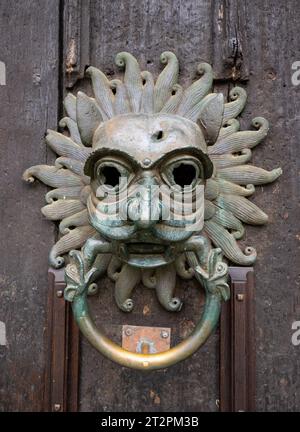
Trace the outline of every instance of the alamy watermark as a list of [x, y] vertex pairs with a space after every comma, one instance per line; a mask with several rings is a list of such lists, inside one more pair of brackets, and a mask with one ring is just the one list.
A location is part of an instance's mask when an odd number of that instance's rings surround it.
[[0, 61], [0, 85], [4, 86], [5, 84], [6, 86], [6, 67], [4, 62]]
[[300, 85], [300, 61], [295, 61], [294, 63], [293, 61], [291, 68], [293, 72], [291, 77], [291, 81], [294, 86], [296, 86]]
[[171, 221], [174, 226], [176, 225], [188, 231], [198, 231], [203, 228], [204, 214], [204, 185], [196, 185], [195, 187], [187, 186], [180, 188], [171, 188], [165, 185], [158, 185], [154, 184], [146, 185], [137, 184], [129, 188], [126, 177], [120, 177], [118, 187], [112, 188], [102, 185], [97, 188], [96, 195], [100, 202], [98, 208], [100, 210], [102, 220], [113, 221], [113, 220], [132, 221]]
[[300, 345], [300, 321], [294, 321], [292, 324], [292, 330], [294, 330], [294, 333], [292, 335], [291, 341], [294, 346], [296, 346]]

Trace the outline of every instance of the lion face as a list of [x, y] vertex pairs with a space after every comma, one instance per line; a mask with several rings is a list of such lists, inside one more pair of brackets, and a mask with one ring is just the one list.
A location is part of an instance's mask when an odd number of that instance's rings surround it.
[[[46, 138], [49, 147], [58, 155], [54, 166], [36, 165], [26, 170], [22, 178], [31, 184], [37, 178], [53, 189], [46, 193], [46, 205], [41, 209], [45, 218], [59, 222], [60, 235], [49, 254], [49, 264], [57, 269], [65, 264], [65, 255], [70, 251], [70, 260], [76, 255], [81, 263], [82, 276], [86, 265], [96, 267], [97, 277], [106, 273], [115, 283], [115, 297], [117, 305], [126, 313], [134, 308], [130, 293], [140, 281], [147, 287], [156, 289], [159, 302], [168, 310], [179, 311], [182, 303], [174, 294], [177, 274], [184, 279], [198, 278], [208, 290], [207, 281], [212, 278], [213, 286], [220, 276], [218, 263], [222, 260], [221, 253], [232, 263], [249, 266], [255, 262], [257, 253], [253, 247], [242, 248], [238, 241], [245, 233], [245, 224], [259, 225], [267, 222], [268, 216], [248, 198], [255, 192], [255, 186], [270, 183], [282, 175], [281, 167], [268, 171], [248, 163], [252, 155], [252, 149], [266, 137], [269, 127], [268, 120], [257, 116], [251, 121], [254, 129], [241, 131], [237, 118], [244, 108], [248, 96], [242, 87], [233, 87], [229, 94], [230, 102], [225, 102], [222, 93], [212, 93], [213, 73], [211, 65], [201, 62], [197, 68], [200, 77], [184, 89], [179, 83], [179, 61], [174, 53], [166, 51], [159, 57], [165, 69], [155, 78], [150, 71], [142, 71], [137, 61], [130, 53], [122, 52], [116, 55], [116, 65], [124, 70], [123, 79], [111, 79], [98, 69], [91, 66], [85, 72], [91, 79], [94, 98], [79, 91], [76, 96], [69, 93], [64, 101], [66, 115], [59, 124], [69, 130], [69, 136], [52, 130], [48, 131]], [[71, 289], [65, 296], [71, 302], [77, 290]], [[224, 300], [230, 295], [228, 289], [222, 289], [221, 295]], [[223, 278], [219, 286], [225, 286]]]
[[212, 174], [212, 165], [206, 153], [206, 144], [200, 128], [194, 123], [175, 115], [136, 115], [132, 114], [115, 117], [99, 127], [95, 134], [92, 153], [85, 165], [85, 173], [91, 177], [91, 192], [88, 202], [88, 211], [91, 224], [102, 236], [113, 243], [116, 254], [121, 260], [138, 267], [156, 267], [172, 262], [182, 250], [180, 244], [189, 238], [195, 231], [200, 232], [203, 226], [204, 210], [204, 190], [205, 180]]

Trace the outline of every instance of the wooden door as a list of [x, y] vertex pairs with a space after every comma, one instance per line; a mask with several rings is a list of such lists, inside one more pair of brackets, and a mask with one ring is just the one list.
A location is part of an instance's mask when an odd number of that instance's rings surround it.
[[[231, 88], [238, 83], [248, 92], [248, 102], [241, 118], [241, 129], [249, 128], [253, 116], [262, 115], [270, 121], [271, 129], [267, 139], [253, 153], [253, 164], [270, 168], [282, 166], [284, 174], [278, 183], [267, 186], [268, 194], [258, 187], [253, 200], [271, 216], [269, 226], [261, 228], [248, 228], [244, 244], [252, 243], [258, 250], [258, 260], [255, 266], [255, 313], [247, 319], [256, 319], [256, 410], [286, 410], [295, 411], [300, 409], [300, 374], [299, 349], [291, 344], [292, 322], [300, 319], [299, 292], [298, 174], [299, 142], [300, 129], [298, 116], [300, 87], [292, 83], [292, 63], [300, 59], [298, 26], [300, 10], [297, 0], [212, 0], [127, 0], [51, 1], [26, 0], [15, 5], [3, 0], [0, 7], [0, 60], [6, 67], [6, 80], [0, 86], [1, 214], [0, 319], [3, 323], [0, 350], [1, 368], [0, 387], [0, 411], [27, 411], [44, 409], [46, 366], [51, 355], [45, 331], [48, 325], [47, 292], [48, 252], [57, 235], [55, 227], [39, 214], [46, 188], [37, 182], [31, 190], [21, 182], [22, 173], [28, 166], [51, 161], [54, 155], [45, 147], [44, 135], [47, 128], [56, 128], [63, 113], [62, 100], [67, 90], [74, 93], [81, 88], [90, 93], [89, 82], [82, 76], [87, 65], [97, 66], [113, 79], [120, 73], [114, 65], [115, 54], [126, 49], [138, 58], [142, 67], [156, 74], [160, 72], [159, 55], [166, 50], [174, 51], [179, 58], [182, 84], [188, 83], [195, 78], [196, 66], [201, 60], [213, 64], [216, 76], [215, 88], [227, 97]], [[80, 411], [218, 411], [220, 403], [219, 358], [220, 337], [218, 330], [193, 357], [167, 370], [144, 373], [123, 368], [102, 357], [82, 337], [81, 342], [78, 398]], [[101, 283], [99, 296], [91, 299], [91, 307], [97, 323], [103, 325], [108, 335], [120, 343], [122, 324], [171, 327], [173, 343], [177, 342], [191, 331], [201, 311], [204, 299], [195, 283], [178, 281], [178, 292], [185, 302], [179, 314], [164, 312], [151, 291], [140, 286], [135, 292], [135, 310], [127, 316], [116, 308], [112, 295], [112, 283], [105, 278]]]

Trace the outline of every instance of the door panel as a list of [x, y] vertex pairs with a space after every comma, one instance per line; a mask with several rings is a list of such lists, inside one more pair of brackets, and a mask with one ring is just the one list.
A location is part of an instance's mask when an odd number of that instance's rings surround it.
[[[170, 0], [161, 2], [154, 0], [121, 0], [109, 2], [105, 0], [51, 0], [40, 5], [37, 0], [26, 0], [15, 5], [2, 0], [0, 10], [0, 60], [6, 65], [6, 85], [0, 85], [1, 203], [1, 223], [0, 321], [5, 323], [6, 341], [0, 348], [1, 369], [0, 388], [0, 410], [41, 410], [43, 406], [44, 370], [49, 356], [45, 335], [47, 308], [47, 282], [48, 252], [57, 234], [52, 223], [44, 221], [39, 210], [43, 203], [45, 187], [37, 182], [30, 188], [20, 180], [24, 169], [34, 164], [45, 163], [53, 158], [43, 139], [47, 128], [56, 129], [62, 113], [62, 99], [68, 85], [74, 94], [80, 88], [90, 94], [89, 82], [81, 77], [87, 63], [100, 68], [113, 79], [121, 74], [113, 62], [117, 52], [127, 50], [137, 57], [142, 67], [157, 75], [161, 69], [158, 56], [165, 50], [175, 51], [180, 61], [181, 83], [186, 84], [196, 78], [196, 66], [201, 61], [212, 63], [216, 70], [216, 89], [226, 96], [234, 85], [242, 85], [248, 93], [248, 102], [241, 118], [241, 129], [248, 129], [254, 116], [265, 116], [270, 122], [270, 132], [266, 140], [253, 151], [253, 163], [268, 169], [282, 165], [284, 173], [278, 182], [263, 189], [258, 186], [253, 200], [270, 215], [270, 223], [264, 228], [248, 228], [243, 244], [257, 247], [258, 260], [255, 266], [256, 303], [257, 373], [256, 397], [258, 410], [300, 410], [299, 378], [300, 374], [299, 348], [291, 344], [292, 322], [300, 319], [298, 206], [299, 200], [299, 105], [300, 87], [291, 84], [292, 62], [300, 60], [298, 27], [300, 12], [297, 0], [245, 0], [238, 2], [227, 0]], [[122, 368], [105, 359], [81, 338], [79, 409], [83, 411], [175, 411], [216, 411], [219, 397], [219, 334], [218, 330], [193, 357], [167, 370], [143, 373]], [[113, 284], [106, 278], [100, 282], [100, 295], [89, 299], [95, 319], [115, 341], [121, 342], [121, 326], [125, 324], [170, 327], [174, 344], [187, 335], [200, 315], [204, 299], [200, 288], [193, 282], [177, 281], [177, 293], [185, 302], [180, 313], [168, 313], [159, 306], [153, 292], [141, 286], [134, 291], [135, 309], [128, 316], [117, 309], [113, 297]], [[83, 49], [71, 79], [67, 73], [70, 37]], [[230, 72], [242, 61], [242, 81], [234, 82], [235, 75]], [[243, 43], [237, 46], [235, 36]]]
[[[297, 119], [300, 86], [291, 85], [291, 65], [299, 56], [298, 22], [300, 11], [296, 1], [285, 2], [252, 0], [240, 2], [220, 0], [209, 1], [119, 1], [117, 9], [113, 3], [91, 0], [90, 5], [90, 64], [97, 66], [112, 77], [117, 77], [120, 71], [112, 64], [117, 51], [128, 50], [138, 58], [142, 65], [156, 75], [162, 69], [157, 58], [163, 50], [173, 50], [179, 58], [183, 85], [195, 78], [196, 64], [202, 60], [212, 63], [216, 72], [215, 88], [226, 96], [234, 85], [243, 85], [248, 92], [248, 102], [241, 118], [241, 129], [247, 129], [256, 115], [265, 116], [270, 122], [270, 132], [266, 140], [253, 151], [253, 164], [270, 168], [282, 166], [284, 174], [278, 183], [268, 186], [268, 193], [258, 186], [253, 200], [270, 215], [270, 223], [265, 228], [249, 227], [243, 245], [251, 244], [258, 249], [258, 260], [255, 266], [256, 292], [257, 379], [256, 394], [258, 410], [296, 410], [300, 405], [299, 396], [294, 388], [298, 380], [300, 366], [296, 349], [290, 342], [292, 321], [299, 319], [299, 287], [298, 274], [299, 262], [297, 224], [299, 195], [298, 188], [299, 123]], [[213, 410], [217, 409], [215, 402], [219, 397], [218, 368], [218, 333], [190, 360], [167, 371], [143, 375], [122, 369], [101, 358], [84, 342], [82, 348], [80, 406], [82, 410], [101, 409]], [[200, 312], [195, 300], [196, 288], [190, 283], [185, 283], [184, 295], [185, 307], [179, 314], [171, 315], [161, 310], [151, 292], [141, 287], [135, 291], [136, 310], [128, 317], [118, 311], [113, 304], [111, 283], [107, 280], [101, 285], [100, 297], [105, 305], [112, 305], [104, 314], [98, 312], [100, 324], [105, 325], [108, 333], [120, 339], [122, 323], [142, 325], [164, 325], [172, 327], [173, 334], [178, 335], [183, 322], [193, 322]], [[94, 363], [104, 372], [102, 376], [95, 373]], [[98, 299], [92, 299], [93, 307], [96, 314]], [[145, 304], [151, 313], [142, 316]], [[237, 67], [241, 74], [234, 74]], [[178, 287], [184, 285], [178, 280]]]
[[268, 168], [282, 166], [283, 174], [278, 183], [268, 186], [268, 193], [259, 186], [253, 200], [269, 214], [269, 223], [261, 229], [249, 227], [246, 241], [250, 241], [257, 248], [258, 258], [255, 268], [256, 278], [256, 327], [257, 349], [257, 409], [271, 411], [300, 410], [299, 377], [300, 368], [299, 349], [291, 344], [292, 322], [299, 319], [299, 263], [299, 161], [300, 153], [299, 140], [300, 126], [299, 121], [300, 97], [300, 87], [292, 84], [292, 63], [300, 58], [299, 41], [299, 23], [300, 11], [298, 1], [279, 2], [275, 1], [247, 1], [246, 5], [249, 19], [247, 23], [248, 45], [250, 60], [251, 76], [246, 88], [248, 93], [248, 103], [242, 117], [245, 124], [249, 125], [252, 118], [260, 114], [270, 121], [270, 131], [264, 142], [253, 151], [253, 163]]
[[41, 410], [44, 390], [44, 371], [47, 354], [44, 348], [44, 334], [46, 323], [47, 285], [47, 275], [49, 246], [54, 240], [54, 227], [43, 219], [39, 209], [44, 203], [45, 186], [37, 182], [31, 188], [21, 180], [23, 171], [30, 165], [44, 163], [50, 160], [51, 154], [46, 148], [44, 137], [46, 128], [57, 128], [59, 49], [58, 45], [59, 33], [59, 2], [52, 0], [44, 3], [43, 7], [39, 8], [35, 0], [19, 2], [2, 1], [0, 8], [0, 60], [6, 64], [6, 86], [0, 86], [0, 90], [1, 212], [0, 246], [1, 250], [0, 293], [0, 321], [4, 322], [6, 329], [6, 344], [0, 347], [1, 368], [0, 381], [0, 411], [20, 411]]

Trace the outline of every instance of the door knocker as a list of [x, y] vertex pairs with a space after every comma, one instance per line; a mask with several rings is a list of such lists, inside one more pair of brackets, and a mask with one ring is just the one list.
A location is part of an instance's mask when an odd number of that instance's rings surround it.
[[[165, 66], [155, 82], [149, 71], [141, 72], [137, 60], [126, 51], [116, 55], [116, 65], [125, 70], [123, 81], [117, 79], [109, 80], [98, 68], [90, 67], [85, 72], [91, 78], [94, 99], [79, 91], [76, 97], [69, 93], [64, 102], [67, 116], [60, 121], [60, 126], [69, 130], [68, 136], [49, 129], [46, 139], [49, 146], [59, 155], [54, 166], [42, 165], [33, 166], [25, 171], [24, 179], [31, 183], [36, 178], [54, 189], [46, 193], [46, 204], [42, 209], [43, 215], [50, 220], [59, 221], [60, 238], [50, 251], [50, 265], [56, 268], [65, 265], [65, 299], [71, 302], [75, 318], [82, 332], [94, 347], [104, 355], [124, 366], [145, 370], [150, 370], [168, 367], [192, 355], [207, 339], [214, 329], [219, 319], [221, 302], [229, 298], [227, 260], [240, 265], [252, 265], [256, 258], [256, 251], [251, 246], [242, 251], [237, 241], [244, 235], [244, 224], [265, 224], [268, 216], [248, 199], [255, 191], [255, 186], [273, 182], [282, 172], [280, 168], [268, 171], [249, 164], [252, 149], [267, 135], [269, 126], [266, 119], [259, 117], [252, 119], [253, 130], [241, 131], [237, 118], [246, 104], [246, 91], [238, 86], [230, 91], [230, 102], [225, 103], [222, 94], [211, 92], [214, 72], [208, 63], [200, 63], [198, 67], [200, 78], [185, 89], [178, 84], [179, 64], [174, 52], [164, 52], [159, 59]], [[87, 295], [95, 293], [97, 280], [106, 273], [115, 283], [115, 300], [121, 311], [130, 312], [134, 306], [132, 292], [138, 283], [155, 289], [159, 302], [169, 311], [179, 311], [183, 302], [174, 295], [176, 276], [186, 279], [196, 278], [205, 291], [206, 301], [203, 314], [192, 334], [176, 346], [162, 353], [144, 354], [126, 351], [105, 336], [101, 329], [96, 328], [88, 310]]]

